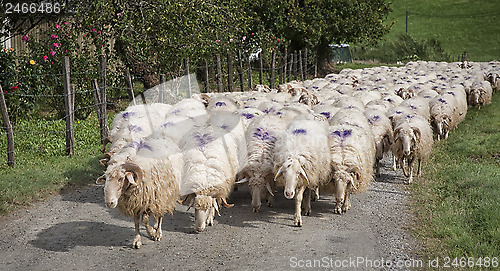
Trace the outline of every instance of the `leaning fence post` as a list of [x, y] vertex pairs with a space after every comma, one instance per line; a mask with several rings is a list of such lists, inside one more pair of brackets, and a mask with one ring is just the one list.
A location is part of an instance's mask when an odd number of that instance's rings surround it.
[[3, 91], [3, 90], [0, 84], [0, 106], [2, 117], [3, 122], [4, 122], [7, 135], [7, 156], [8, 160], [7, 162], [8, 166], [13, 167], [14, 167], [15, 162], [14, 143], [14, 139], [13, 130], [8, 113], [8, 111]]
[[135, 97], [134, 93], [133, 86], [130, 74], [130, 71], [127, 69], [126, 68], [125, 75], [125, 81], [127, 88], [128, 96], [130, 101], [132, 105], [136, 105]]
[[95, 108], [97, 116], [97, 118], [99, 122], [101, 141], [101, 143], [103, 143], [105, 138], [108, 136], [104, 134], [104, 130], [103, 128], [105, 121], [103, 117], [101, 103], [102, 105], [102, 99], [97, 79], [92, 80], [92, 91], [94, 99]]
[[252, 69], [250, 57], [248, 57], [248, 67], [247, 71], [248, 75], [247, 74], [248, 78], [248, 85], [250, 90], [254, 89], [253, 88], [252, 70]]
[[259, 84], [263, 85], [263, 59], [263, 55], [261, 52], [259, 59]]
[[244, 90], [244, 86], [243, 69], [243, 62], [242, 57], [241, 50], [238, 50], [238, 61], [239, 63], [238, 70], [240, 85], [240, 91], [243, 92]]
[[220, 55], [218, 54], [216, 54], [216, 60], [217, 76], [216, 74], [217, 80], [217, 90], [219, 93], [223, 91], [222, 82], [222, 71], [221, 66]]
[[282, 56], [283, 62], [283, 82], [281, 83], [285, 83], [287, 80], [287, 60], [288, 62], [287, 57], [287, 48], [285, 48], [284, 51], [284, 55]]
[[303, 59], [303, 63], [304, 77], [306, 77], [308, 73], [308, 49], [306, 48], [305, 47]]
[[185, 74], [187, 77], [187, 82], [188, 84], [186, 93], [187, 95], [186, 99], [187, 98], [191, 98], [191, 81], [189, 65], [189, 58], [185, 58], [184, 61], [185, 70]]
[[204, 80], [205, 84], [204, 88], [204, 92], [207, 93], [209, 92], [209, 72], [208, 63], [207, 59], [204, 59]]
[[272, 89], [274, 89], [275, 81], [275, 66], [276, 50], [272, 50], [271, 55], [270, 79], [270, 82], [269, 87]]
[[74, 121], [72, 124], [72, 120], [73, 110], [72, 101], [73, 93], [72, 95], [73, 90], [70, 81], [70, 62], [68, 56], [64, 56], [62, 61], [63, 69], [62, 74], [63, 78], [64, 98], [65, 110], [66, 118], [65, 116], [66, 122], [66, 153], [70, 155], [74, 155]]
[[228, 52], [227, 57], [227, 63], [228, 81], [228, 92], [232, 92], [234, 91], [233, 76], [233, 61], [232, 54]]
[[101, 107], [101, 113], [103, 121], [103, 126], [101, 127], [103, 136], [105, 137], [100, 138], [103, 140], [108, 136], [107, 114], [107, 97], [106, 92], [107, 94], [106, 83], [106, 66], [107, 64], [106, 55], [102, 54], [100, 57], [100, 62], [101, 84], [101, 97], [100, 95], [101, 101], [100, 105]]
[[304, 73], [302, 58], [302, 52], [303, 51], [299, 50], [298, 55], [298, 61], [300, 77], [301, 81], [304, 81]]

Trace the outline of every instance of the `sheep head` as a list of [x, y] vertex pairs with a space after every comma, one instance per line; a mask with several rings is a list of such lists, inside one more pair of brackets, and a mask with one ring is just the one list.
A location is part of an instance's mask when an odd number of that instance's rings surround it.
[[127, 191], [138, 185], [142, 180], [143, 175], [140, 167], [134, 163], [128, 162], [118, 165], [108, 168], [108, 169], [104, 176], [99, 177], [96, 181], [97, 184], [105, 184], [104, 190], [106, 206], [110, 208], [117, 208], [119, 198]]
[[210, 226], [213, 224], [213, 220], [215, 215], [215, 212], [219, 213], [219, 207], [216, 199], [210, 196], [204, 195], [197, 195], [194, 199], [195, 217], [195, 228], [197, 232], [201, 232], [205, 229], [207, 225]]
[[451, 118], [449, 115], [445, 114], [437, 114], [439, 115], [432, 116], [432, 122], [434, 125], [437, 131], [438, 136], [445, 136], [449, 130], [451, 122]]
[[359, 179], [360, 173], [359, 175], [359, 170], [357, 167], [353, 167], [350, 169], [342, 169], [336, 170], [333, 174], [333, 180], [335, 187], [334, 193], [336, 205], [337, 212], [341, 214], [341, 209], [343, 205], [347, 195], [350, 193], [353, 188], [356, 189], [355, 182]]
[[301, 165], [298, 159], [294, 159], [290, 158], [291, 159], [287, 159], [279, 169], [275, 176], [275, 180], [281, 176], [284, 183], [284, 194], [287, 199], [293, 199], [295, 195], [296, 188], [300, 187], [304, 184], [298, 182], [302, 179], [304, 183], [305, 181], [305, 185], [309, 184], [309, 180], [305, 171]]
[[272, 196], [274, 196], [270, 183], [267, 180], [269, 176], [272, 177], [272, 175], [266, 174], [268, 173], [263, 174], [259, 171], [246, 170], [241, 173], [242, 177], [248, 181], [249, 190], [252, 197], [252, 204], [253, 212], [260, 212], [261, 202], [262, 198], [266, 198], [268, 192]]
[[395, 129], [395, 136], [396, 140], [400, 140], [403, 148], [403, 153], [405, 156], [409, 156], [412, 152], [417, 142], [419, 141], [421, 133], [419, 129], [415, 127], [413, 127], [413, 128], [408, 125], [402, 125], [404, 126], [400, 126]]

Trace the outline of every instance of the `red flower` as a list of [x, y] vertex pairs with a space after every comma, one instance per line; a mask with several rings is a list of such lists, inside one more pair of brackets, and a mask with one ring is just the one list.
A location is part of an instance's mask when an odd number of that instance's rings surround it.
[[43, 55], [43, 60], [46, 62], [48, 58], [48, 57], [46, 54], [44, 57]]
[[19, 88], [16, 86], [14, 86], [10, 89], [13, 91], [17, 90]]
[[25, 35], [22, 37], [22, 41], [24, 42], [28, 42], [29, 41], [29, 37]]

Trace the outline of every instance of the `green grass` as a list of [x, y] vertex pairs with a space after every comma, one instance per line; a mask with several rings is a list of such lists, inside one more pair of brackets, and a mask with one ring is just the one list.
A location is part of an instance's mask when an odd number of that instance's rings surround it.
[[98, 162], [101, 156], [100, 151], [100, 138], [97, 120], [92, 116], [84, 121], [76, 121], [75, 126], [75, 156], [71, 157], [65, 155], [65, 120], [48, 121], [44, 120], [21, 121], [15, 125], [15, 147], [16, 163], [13, 169], [6, 165], [7, 156], [5, 152], [6, 148], [6, 137], [4, 131], [0, 132], [0, 149], [4, 154], [0, 159], [0, 214], [5, 214], [20, 208], [28, 206], [35, 201], [44, 199], [48, 196], [83, 185], [91, 183], [103, 172], [103, 168]]
[[415, 38], [423, 40], [433, 38], [439, 41], [447, 53], [451, 54], [455, 59], [465, 51], [468, 52], [471, 61], [481, 61], [500, 60], [500, 0], [436, 0], [432, 1], [422, 0], [399, 0], [393, 1], [391, 5], [393, 10], [388, 19], [395, 22], [391, 32], [384, 38], [388, 40], [395, 40], [398, 35], [405, 34], [406, 23], [405, 14], [407, 10], [409, 12], [408, 23], [408, 33]]
[[436, 143], [431, 157], [424, 167], [425, 173], [422, 179], [411, 186], [413, 205], [417, 214], [417, 221], [416, 232], [419, 238], [424, 240], [425, 252], [430, 256], [471, 257], [498, 257], [500, 253], [500, 115], [498, 108], [500, 104], [500, 95], [496, 94], [491, 105], [484, 107], [480, 110], [474, 109], [469, 109], [466, 120], [460, 124], [458, 129], [453, 131], [447, 140]]

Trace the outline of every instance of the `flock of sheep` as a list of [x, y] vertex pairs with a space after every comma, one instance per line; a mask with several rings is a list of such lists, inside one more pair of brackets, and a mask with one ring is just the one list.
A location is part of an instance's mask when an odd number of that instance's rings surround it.
[[[333, 194], [333, 211], [340, 214], [350, 210], [350, 193], [362, 191], [368, 187], [374, 176], [379, 174], [379, 162], [386, 153], [392, 153], [394, 170], [400, 166], [410, 183], [415, 173], [421, 174], [421, 163], [429, 157], [434, 139], [441, 140], [465, 118], [468, 106], [480, 107], [490, 103], [493, 91], [500, 89], [500, 62], [479, 63], [410, 62], [403, 67], [380, 67], [355, 70], [346, 69], [339, 73], [301, 82], [293, 81], [272, 89], [260, 84], [251, 92], [216, 93], [196, 94], [173, 105], [161, 104], [133, 105], [117, 115], [113, 121], [109, 139], [103, 146], [104, 153], [108, 142], [112, 142], [101, 163], [108, 168], [96, 182], [104, 185], [105, 202], [108, 207], [117, 208], [124, 216], [133, 217], [135, 224], [134, 248], [142, 246], [139, 228], [141, 218], [149, 237], [154, 240], [162, 239], [162, 218], [167, 213], [173, 213], [177, 202], [195, 208], [195, 229], [200, 232], [212, 223], [221, 206], [231, 207], [227, 200], [231, 192], [239, 185], [248, 184], [254, 212], [259, 212], [263, 199], [272, 207], [277, 188], [282, 188], [286, 199], [295, 199], [294, 225], [302, 226], [302, 209], [307, 216], [311, 211], [311, 201], [318, 198], [320, 194]], [[157, 219], [153, 227], [149, 223], [149, 215]]]

